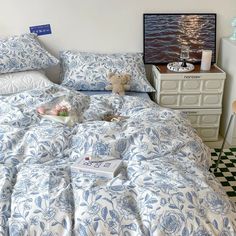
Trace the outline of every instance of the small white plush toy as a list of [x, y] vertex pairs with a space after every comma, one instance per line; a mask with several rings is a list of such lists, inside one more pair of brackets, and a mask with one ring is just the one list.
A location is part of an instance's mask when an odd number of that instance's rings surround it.
[[131, 78], [132, 77], [128, 74], [121, 74], [109, 73], [108, 76], [108, 80], [110, 83], [110, 85], [106, 86], [106, 90], [112, 90], [112, 93], [117, 94], [121, 96], [125, 95], [125, 90], [126, 90], [130, 89], [130, 85], [129, 85]]

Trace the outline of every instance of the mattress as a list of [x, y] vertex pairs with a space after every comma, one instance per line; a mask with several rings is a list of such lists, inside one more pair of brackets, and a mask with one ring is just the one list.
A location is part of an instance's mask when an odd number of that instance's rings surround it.
[[[147, 94], [149, 93], [141, 92], [126, 92], [125, 94], [129, 96], [133, 96], [147, 99], [150, 99], [149, 95]], [[100, 95], [107, 94], [111, 94], [111, 91], [79, 91], [85, 94], [90, 96], [93, 95]]]

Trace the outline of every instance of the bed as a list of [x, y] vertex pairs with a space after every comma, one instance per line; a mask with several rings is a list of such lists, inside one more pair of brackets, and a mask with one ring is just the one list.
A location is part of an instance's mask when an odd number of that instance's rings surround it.
[[[158, 106], [148, 98], [147, 93], [154, 91], [146, 78], [142, 55], [137, 53], [121, 54], [100, 54], [65, 51], [60, 56], [62, 68], [62, 85], [52, 84], [40, 70], [58, 64], [58, 60], [41, 47], [34, 34], [27, 34], [20, 36], [14, 36], [0, 42], [0, 95], [0, 235], [9, 235], [20, 236], [24, 235], [47, 236], [73, 235], [86, 236], [106, 236], [110, 235], [135, 236], [162, 235], [201, 236], [216, 235], [225, 236], [236, 235], [236, 207], [228, 198], [221, 185], [208, 170], [211, 164], [210, 152], [184, 115], [177, 111]], [[105, 159], [112, 156], [122, 161], [122, 167], [116, 177], [112, 178], [99, 177], [94, 174], [78, 171], [77, 164], [89, 154]], [[63, 97], [70, 104], [78, 118], [75, 123], [65, 124], [40, 114], [44, 105]], [[131, 94], [127, 92], [127, 96], [120, 96], [109, 93], [104, 94], [104, 89], [107, 84], [106, 76], [110, 70], [130, 74], [132, 78], [130, 86]], [[109, 122], [102, 119], [108, 114], [118, 114], [126, 118], [116, 122]]]
[[[180, 112], [160, 107], [148, 99], [131, 96], [120, 97], [115, 95], [90, 95], [90, 105], [83, 115], [84, 121], [71, 127], [40, 117], [35, 110], [41, 104], [68, 93], [73, 104], [81, 105], [80, 100], [88, 97], [78, 92], [69, 90], [57, 85], [53, 85], [44, 89], [36, 89], [7, 96], [0, 97], [0, 221], [0, 231], [2, 235], [95, 235], [99, 236], [112, 235], [215, 235], [236, 235], [236, 207], [227, 197], [220, 184], [208, 170], [210, 163], [210, 154], [208, 149], [202, 142], [186, 118]], [[73, 166], [91, 149], [101, 155], [120, 154], [119, 158], [123, 159], [123, 166], [117, 177], [110, 179], [97, 177], [91, 174], [82, 173]], [[102, 121], [101, 116], [112, 111], [119, 113], [130, 118], [118, 123]]]

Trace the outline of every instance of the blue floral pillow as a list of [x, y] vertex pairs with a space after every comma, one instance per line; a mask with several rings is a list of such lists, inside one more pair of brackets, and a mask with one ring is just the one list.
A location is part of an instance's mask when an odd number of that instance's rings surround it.
[[131, 75], [130, 91], [143, 92], [151, 92], [155, 91], [148, 81], [146, 77], [145, 69], [141, 53], [125, 53], [107, 54], [103, 54], [84, 52], [79, 52], [65, 51], [60, 53], [60, 58], [62, 66], [62, 74], [61, 72], [62, 85], [71, 88], [78, 90], [105, 90], [106, 85], [108, 85], [107, 77], [109, 72], [120, 73], [126, 73]]
[[54, 57], [41, 46], [37, 39], [37, 35], [28, 33], [30, 34], [25, 34], [18, 36], [13, 36], [6, 39], [0, 40], [0, 73], [18, 72], [23, 71], [31, 70], [44, 69], [58, 64], [59, 60]]

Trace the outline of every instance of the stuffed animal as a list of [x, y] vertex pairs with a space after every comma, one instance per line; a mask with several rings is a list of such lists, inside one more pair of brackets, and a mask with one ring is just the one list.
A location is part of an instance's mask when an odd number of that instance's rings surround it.
[[112, 93], [117, 94], [121, 96], [125, 95], [125, 90], [128, 90], [130, 87], [129, 83], [131, 79], [131, 76], [127, 74], [121, 74], [109, 73], [108, 76], [108, 80], [111, 84], [107, 86], [106, 85], [106, 90], [112, 90]]
[[118, 122], [126, 119], [130, 117], [124, 116], [122, 116], [118, 114], [117, 115], [113, 114], [107, 114], [105, 115], [104, 116], [102, 120], [104, 121], [111, 122]]

